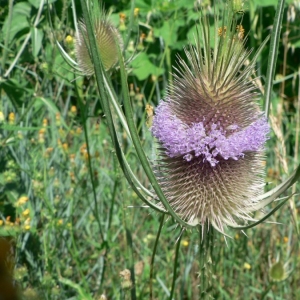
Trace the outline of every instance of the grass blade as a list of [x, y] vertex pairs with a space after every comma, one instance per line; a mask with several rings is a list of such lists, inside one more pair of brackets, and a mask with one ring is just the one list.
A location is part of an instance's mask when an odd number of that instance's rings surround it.
[[279, 0], [278, 3], [276, 12], [275, 19], [271, 36], [269, 56], [268, 59], [268, 63], [266, 79], [264, 99], [265, 107], [265, 114], [268, 118], [269, 114], [270, 106], [272, 93], [273, 81], [276, 65], [278, 49], [282, 22], [284, 9], [285, 0]]

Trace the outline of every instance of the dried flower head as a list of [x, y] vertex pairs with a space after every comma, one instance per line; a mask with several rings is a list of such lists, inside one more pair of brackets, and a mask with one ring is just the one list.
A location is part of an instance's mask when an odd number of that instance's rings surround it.
[[[115, 27], [109, 20], [106, 14], [103, 9], [98, 3], [97, 1], [93, 1], [93, 6], [91, 15], [92, 17], [92, 24], [97, 43], [98, 49], [104, 68], [108, 70], [115, 66], [118, 60], [118, 47], [123, 48], [123, 41], [118, 31]], [[93, 64], [91, 60], [91, 52], [89, 48], [88, 36], [87, 31], [86, 25], [82, 20], [79, 24], [80, 29], [76, 37], [75, 47], [75, 51], [78, 63], [79, 68], [85, 75], [90, 76], [94, 74], [94, 69]]]
[[[207, 222], [211, 224], [220, 231], [224, 233], [224, 226], [237, 224], [236, 219], [251, 220], [251, 212], [255, 210], [256, 197], [262, 194], [264, 183], [264, 161], [263, 150], [269, 129], [267, 121], [263, 115], [257, 102], [257, 89], [251, 77], [255, 62], [254, 60], [245, 67], [245, 62], [249, 59], [250, 51], [244, 50], [243, 27], [237, 23], [239, 16], [229, 5], [221, 17], [216, 13], [215, 20], [215, 35], [210, 37], [209, 24], [205, 16], [201, 16], [201, 24], [196, 41], [196, 46], [191, 45], [185, 51], [191, 67], [180, 57], [174, 83], [170, 88], [166, 99], [160, 103], [156, 109], [151, 130], [153, 135], [158, 139], [160, 145], [159, 150], [160, 155], [156, 173], [159, 181], [169, 203], [176, 213], [187, 222], [203, 224]], [[214, 43], [214, 50], [210, 48], [212, 39]]]
[[119, 274], [121, 278], [121, 285], [123, 289], [130, 289], [132, 287], [131, 274], [130, 270], [128, 269], [124, 269], [124, 270], [119, 273]]

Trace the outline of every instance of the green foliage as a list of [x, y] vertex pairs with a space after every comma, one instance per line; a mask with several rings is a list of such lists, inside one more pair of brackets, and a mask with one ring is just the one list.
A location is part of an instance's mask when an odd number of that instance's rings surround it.
[[[40, 11], [41, 0], [25, 1], [9, 1], [1, 7], [0, 22], [2, 26], [1, 44], [0, 159], [0, 236], [13, 238], [15, 255], [14, 276], [23, 292], [23, 299], [100, 299], [103, 294], [109, 299], [145, 299], [149, 297], [150, 262], [159, 226], [159, 216], [146, 208], [131, 189], [120, 170], [107, 128], [107, 117], [99, 100], [95, 79], [80, 76], [66, 63], [56, 44], [56, 40], [74, 60], [75, 24], [72, 9], [76, 9], [77, 19], [82, 17], [81, 6], [75, 1], [64, 0], [48, 1]], [[130, 1], [105, 1], [107, 11], [116, 27], [124, 26], [122, 32], [128, 69], [128, 82], [134, 115], [141, 140], [149, 158], [154, 158], [153, 140], [146, 125], [151, 116], [146, 114], [146, 105], [154, 105], [165, 96], [168, 82], [173, 80], [172, 72], [176, 62], [176, 55], [184, 56], [183, 47], [194, 42], [193, 38], [200, 8], [211, 17], [214, 13], [211, 1], [161, 0], [136, 0], [133, 12]], [[298, 195], [294, 195], [289, 202], [274, 215], [271, 220], [285, 225], [265, 224], [244, 233], [231, 230], [229, 234], [234, 238], [225, 240], [223, 236], [216, 234], [214, 238], [215, 247], [211, 254], [212, 264], [206, 263], [213, 279], [211, 295], [216, 299], [261, 299], [265, 298], [296, 299], [300, 297], [298, 287], [300, 270], [298, 229], [300, 204]], [[271, 188], [287, 178], [299, 162], [300, 112], [299, 93], [299, 1], [287, 1], [275, 73], [276, 79], [271, 100], [270, 122], [273, 130], [267, 146], [266, 180]], [[178, 255], [177, 278], [174, 290], [174, 299], [199, 299], [199, 231], [186, 232], [182, 236]], [[156, 299], [167, 299], [171, 289], [176, 243], [181, 231], [170, 219], [163, 225], [154, 261], [153, 294]], [[245, 29], [250, 29], [247, 45], [257, 50], [273, 25], [277, 0], [246, 2], [243, 22]], [[132, 144], [120, 122], [113, 116], [119, 140], [131, 167], [141, 183], [149, 189], [150, 185], [142, 170], [139, 161], [132, 150]], [[268, 276], [279, 255], [281, 264], [290, 263], [292, 272], [281, 282], [275, 284]], [[266, 71], [269, 45], [262, 53], [257, 66], [256, 83], [263, 87]], [[122, 105], [121, 81], [119, 68], [110, 73], [116, 93]], [[135, 273], [134, 281], [131, 286], [119, 273], [134, 266]], [[121, 23], [120, 12], [125, 15], [125, 24]], [[299, 192], [299, 182], [291, 191]], [[294, 14], [295, 19], [287, 18], [287, 13]], [[215, 29], [211, 18], [211, 30]]]
[[131, 66], [133, 69], [133, 73], [137, 78], [137, 79], [141, 81], [147, 79], [150, 75], [158, 77], [164, 74], [164, 69], [158, 67], [150, 61], [148, 56], [147, 54], [143, 52], [138, 55], [131, 64]]

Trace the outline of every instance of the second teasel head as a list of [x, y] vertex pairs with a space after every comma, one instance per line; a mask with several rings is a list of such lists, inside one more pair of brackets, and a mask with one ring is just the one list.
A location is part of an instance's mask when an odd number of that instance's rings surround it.
[[[93, 7], [91, 7], [91, 17], [92, 25], [96, 40], [97, 47], [104, 67], [106, 71], [110, 70], [117, 64], [118, 60], [118, 47], [122, 49], [123, 47], [123, 41], [121, 36], [117, 28], [112, 24], [103, 8], [97, 1], [93, 1]], [[94, 75], [94, 67], [91, 58], [91, 54], [88, 35], [86, 25], [84, 21], [80, 21], [78, 25], [79, 29], [77, 35], [76, 34], [75, 50], [77, 61], [79, 68], [84, 75], [89, 76]]]

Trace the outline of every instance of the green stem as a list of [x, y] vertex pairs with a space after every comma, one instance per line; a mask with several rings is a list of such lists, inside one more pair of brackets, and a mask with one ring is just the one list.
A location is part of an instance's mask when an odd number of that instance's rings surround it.
[[[99, 231], [102, 241], [104, 241], [104, 236], [102, 226], [101, 224], [99, 211], [97, 197], [96, 193], [96, 189], [91, 161], [90, 146], [89, 142], [88, 131], [86, 123], [87, 121], [86, 115], [86, 110], [88, 106], [89, 105], [84, 105], [82, 100], [77, 91], [77, 96], [79, 100], [78, 102], [79, 102], [80, 109], [83, 113], [82, 114], [82, 121], [84, 130], [85, 140], [87, 148], [88, 158], [88, 168], [92, 186], [94, 203], [95, 209], [93, 209], [93, 213], [98, 225], [99, 229]], [[78, 91], [77, 87], [75, 90]]]
[[[298, 70], [298, 102], [296, 106], [296, 110], [295, 117], [296, 121], [295, 132], [295, 145], [294, 150], [295, 148], [294, 159], [294, 167], [295, 169], [298, 163], [299, 151], [300, 126], [300, 67]], [[294, 223], [296, 227], [296, 231], [299, 236], [299, 223], [297, 215], [296, 202], [296, 200], [294, 196], [291, 201], [292, 214], [295, 221]], [[296, 185], [293, 185], [292, 192], [294, 195], [296, 192]], [[300, 246], [300, 241], [298, 238], [299, 244]]]
[[180, 232], [180, 235], [177, 241], [177, 243], [175, 253], [174, 265], [173, 272], [173, 277], [171, 290], [169, 298], [169, 300], [172, 300], [173, 298], [175, 288], [175, 284], [176, 280], [177, 269], [179, 254], [179, 250], [181, 242], [181, 237], [182, 239], [183, 232]]
[[[119, 180], [117, 177], [114, 181], [114, 185], [112, 197], [111, 204], [109, 212], [108, 220], [107, 223], [106, 232], [108, 232], [110, 228], [112, 219], [114, 206], [117, 193], [117, 192], [119, 185]], [[113, 158], [114, 162], [114, 174], [117, 174], [117, 168], [115, 160], [115, 157]]]
[[281, 28], [283, 16], [285, 0], [279, 0], [278, 3], [276, 12], [275, 17], [275, 19], [271, 36], [269, 56], [268, 57], [268, 63], [266, 79], [264, 99], [265, 107], [265, 114], [267, 118], [269, 115], [270, 106], [272, 93], [273, 81], [274, 76], [276, 67], [277, 56], [278, 52], [279, 43]]
[[126, 234], [127, 244], [130, 251], [129, 250], [128, 258], [129, 262], [128, 262], [130, 273], [131, 273], [132, 287], [130, 291], [131, 291], [131, 298], [132, 300], [136, 300], [136, 294], [135, 281], [134, 262], [133, 247], [131, 230], [127, 227], [126, 228]]
[[[99, 286], [98, 291], [99, 291], [103, 284], [105, 272], [106, 271], [107, 263], [108, 259], [107, 258], [109, 254], [108, 239], [107, 235], [110, 231], [111, 223], [112, 220], [114, 207], [118, 189], [119, 185], [119, 181], [117, 177], [114, 181], [114, 184], [112, 196], [111, 203], [107, 220], [105, 228], [104, 239], [105, 243], [107, 246], [105, 253], [103, 256], [103, 260], [101, 266], [99, 277]], [[115, 160], [115, 157], [113, 157], [114, 167], [114, 174], [117, 174], [117, 168]]]
[[208, 253], [209, 243], [208, 228], [208, 224], [206, 223], [199, 229], [200, 233], [199, 240], [200, 240], [199, 247], [199, 258], [200, 278], [200, 286], [199, 284], [200, 292], [200, 299], [206, 299], [207, 295], [207, 283], [206, 276], [207, 272], [206, 272]]
[[76, 9], [75, 0], [71, 0], [72, 5], [71, 3], [72, 10], [73, 20], [76, 34], [79, 34], [78, 25], [77, 18]]
[[160, 225], [157, 233], [155, 242], [154, 247], [152, 254], [150, 266], [150, 275], [149, 286], [149, 290], [150, 300], [154, 299], [153, 298], [153, 281], [154, 265], [154, 261], [158, 244], [159, 239], [163, 225], [164, 221], [164, 215], [162, 215], [161, 218]]
[[[147, 100], [147, 103], [150, 103], [152, 99], [154, 92], [154, 91], [156, 87], [156, 81], [154, 82], [153, 83], [149, 96]], [[168, 47], [166, 44], [165, 47], [160, 63], [159, 66], [160, 69], [162, 67], [166, 54], [167, 56], [167, 51]]]
[[[133, 182], [130, 174], [128, 170], [128, 164], [124, 158], [124, 155], [120, 146], [110, 108], [110, 104], [108, 99], [108, 95], [107, 88], [105, 84], [105, 80], [108, 80], [108, 77], [102, 63], [97, 45], [91, 20], [86, 1], [85, 0], [81, 0], [82, 11], [86, 26], [88, 35], [88, 39], [87, 40], [89, 43], [91, 55], [94, 66], [97, 84], [100, 95], [99, 101], [104, 112], [106, 119], [107, 126], [109, 130], [112, 142], [114, 148], [121, 167], [124, 174], [128, 182], [138, 196], [143, 200], [150, 206], [154, 208], [159, 211], [163, 210], [159, 208], [154, 204], [151, 204], [143, 195]], [[123, 59], [120, 53], [122, 61]]]
[[84, 274], [81, 265], [82, 267], [82, 263], [79, 260], [80, 255], [78, 251], [74, 235], [73, 228], [72, 226], [71, 231], [71, 240], [72, 246], [69, 247], [69, 250], [71, 255], [74, 260], [76, 265], [76, 269], [79, 273], [81, 278], [82, 284], [85, 288], [86, 291], [89, 291], [89, 285]]
[[127, 78], [123, 61], [120, 51], [119, 50], [119, 55], [120, 67], [122, 86], [122, 90], [124, 98], [124, 104], [125, 114], [132, 139], [134, 146], [140, 161], [145, 172], [149, 180], [161, 202], [162, 202], [167, 212], [170, 213], [173, 218], [182, 226], [190, 228], [194, 226], [182, 220], [175, 212], [168, 202], [161, 188], [151, 167], [147, 157], [143, 149], [135, 124], [128, 88], [127, 82]]
[[131, 0], [130, 16], [129, 20], [129, 24], [128, 29], [127, 38], [124, 44], [124, 49], [127, 49], [131, 36], [131, 34], [133, 31], [134, 14], [135, 2], [135, 0]]

